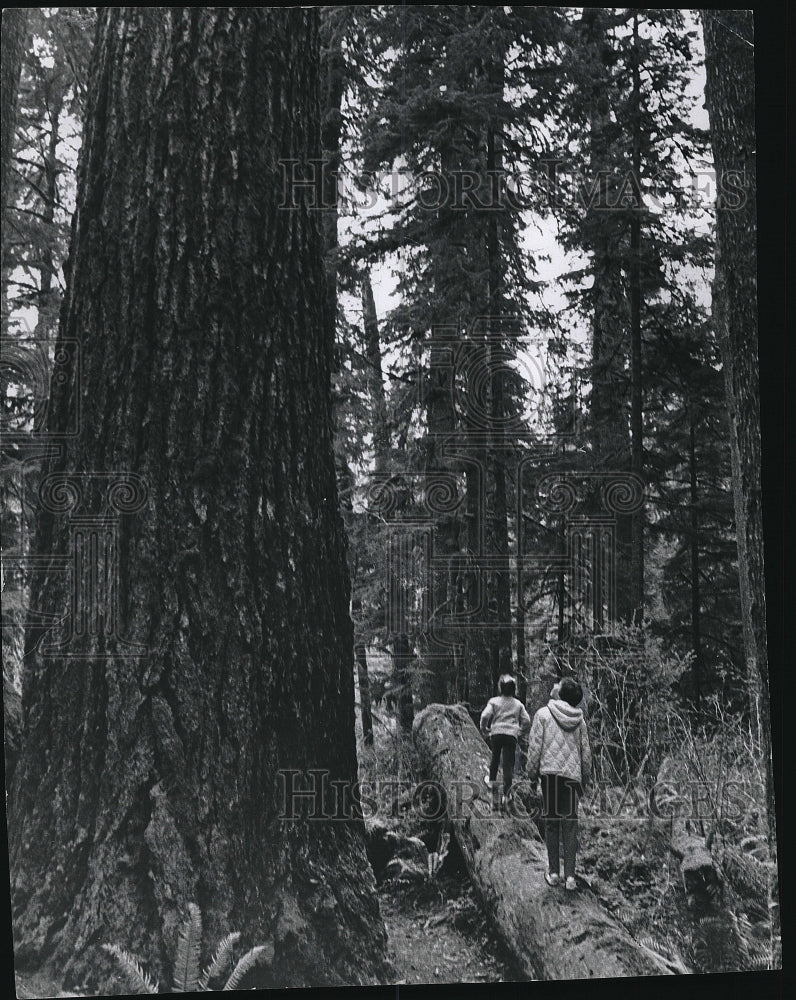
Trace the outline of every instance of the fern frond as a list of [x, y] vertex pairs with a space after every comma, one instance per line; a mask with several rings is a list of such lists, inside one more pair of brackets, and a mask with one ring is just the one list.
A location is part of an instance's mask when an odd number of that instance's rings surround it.
[[232, 932], [222, 939], [210, 964], [203, 973], [199, 982], [199, 991], [206, 991], [210, 982], [222, 973], [231, 960], [234, 946], [240, 938], [240, 932]]
[[101, 947], [107, 952], [115, 957], [119, 966], [128, 979], [136, 994], [154, 994], [159, 992], [159, 984], [151, 979], [144, 971], [139, 959], [116, 944], [102, 944]]
[[195, 903], [188, 904], [189, 914], [184, 923], [179, 935], [175, 964], [174, 983], [173, 992], [195, 992], [198, 986], [199, 978], [202, 929], [201, 911]]
[[750, 950], [746, 957], [745, 971], [766, 971], [773, 968], [773, 963], [770, 949], [765, 946]]
[[224, 987], [224, 991], [237, 989], [244, 976], [260, 959], [267, 949], [266, 946], [258, 946], [253, 948], [240, 959]]
[[689, 974], [691, 970], [688, 967], [677, 945], [670, 938], [660, 939], [650, 935], [638, 939], [641, 945], [664, 960], [671, 969], [679, 974]]

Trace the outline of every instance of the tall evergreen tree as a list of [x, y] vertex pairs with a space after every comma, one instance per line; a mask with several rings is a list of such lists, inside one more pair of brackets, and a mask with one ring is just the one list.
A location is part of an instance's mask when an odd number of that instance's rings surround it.
[[[272, 986], [366, 982], [388, 975], [373, 881], [368, 878], [361, 820], [321, 823], [285, 820], [284, 769], [323, 768], [343, 784], [356, 780], [351, 628], [342, 526], [336, 504], [329, 387], [333, 347], [324, 314], [325, 283], [319, 219], [300, 195], [293, 210], [282, 209], [282, 158], [307, 162], [320, 156], [318, 11], [239, 8], [102, 9], [91, 73], [69, 277], [59, 339], [80, 338], [84, 366], [54, 387], [48, 430], [66, 428], [80, 401], [79, 434], [65, 445], [43, 483], [37, 552], [66, 556], [76, 537], [89, 538], [72, 581], [43, 572], [34, 577], [33, 606], [63, 622], [56, 632], [31, 631], [26, 645], [30, 666], [24, 697], [25, 740], [12, 791], [9, 821], [16, 959], [21, 969], [51, 959], [69, 980], [101, 988], [108, 969], [96, 947], [103, 939], [120, 940], [164, 971], [187, 903], [197, 901], [215, 938], [234, 925], [273, 950], [257, 981]], [[115, 531], [118, 562], [106, 547]]]
[[650, 307], [651, 333], [644, 366], [648, 434], [654, 445], [650, 453], [649, 477], [652, 495], [648, 529], [655, 542], [652, 559], [661, 569], [659, 584], [649, 583], [653, 601], [659, 596], [664, 614], [656, 619], [656, 629], [682, 654], [692, 653], [691, 667], [682, 680], [684, 697], [698, 709], [703, 697], [720, 690], [726, 703], [743, 711], [743, 700], [738, 704], [738, 686], [743, 677], [742, 646], [728, 439], [728, 421], [724, 404], [723, 375], [714, 332], [703, 308], [686, 288], [675, 301]]
[[[401, 168], [410, 182], [390, 199], [388, 224], [371, 241], [372, 252], [396, 252], [401, 263], [398, 287], [400, 302], [385, 327], [393, 345], [421, 359], [424, 467], [428, 476], [448, 472], [464, 487], [465, 495], [459, 509], [441, 514], [434, 526], [434, 553], [451, 571], [435, 573], [432, 601], [438, 615], [424, 645], [442, 692], [479, 701], [492, 694], [498, 673], [512, 663], [512, 613], [509, 569], [506, 564], [509, 542], [508, 511], [514, 507], [507, 476], [517, 445], [497, 429], [523, 408], [510, 369], [518, 330], [535, 318], [525, 293], [533, 284], [533, 266], [520, 242], [521, 211], [505, 199], [505, 175], [540, 155], [534, 131], [549, 98], [543, 70], [557, 38], [558, 13], [540, 8], [405, 8], [383, 22], [380, 29], [402, 56], [387, 67], [381, 92], [364, 130], [363, 162], [366, 170]], [[456, 622], [455, 610], [467, 630], [441, 626], [441, 621]], [[452, 652], [466, 634], [465, 656]], [[504, 322], [507, 312], [520, 320], [513, 326]]]
[[3, 280], [3, 308], [5, 317], [18, 309], [32, 307], [36, 313], [35, 334], [38, 339], [54, 338], [63, 285], [61, 270], [67, 253], [69, 228], [76, 186], [74, 154], [80, 142], [80, 126], [95, 16], [92, 9], [80, 8], [31, 9], [27, 14], [27, 31], [31, 41], [22, 58], [20, 96], [17, 111], [17, 139], [11, 163]]
[[[573, 305], [585, 315], [591, 325], [590, 404], [591, 421], [590, 448], [593, 469], [631, 471], [648, 484], [651, 443], [644, 424], [644, 349], [655, 337], [650, 310], [673, 293], [682, 281], [683, 268], [705, 266], [706, 241], [695, 229], [692, 210], [682, 195], [682, 172], [705, 146], [701, 132], [688, 121], [690, 99], [685, 96], [694, 57], [695, 33], [679, 10], [587, 9], [570, 27], [573, 58], [566, 71], [562, 91], [565, 143], [589, 169], [572, 171], [570, 155], [562, 153], [556, 197], [564, 244], [572, 250], [589, 249], [588, 265], [573, 272]], [[643, 507], [617, 525], [617, 616], [628, 620], [639, 615], [644, 604], [645, 511]]]
[[705, 11], [702, 18], [706, 68], [706, 97], [717, 186], [716, 217], [716, 255], [712, 311], [724, 368], [726, 403], [728, 408], [744, 646], [751, 702], [766, 769], [769, 839], [772, 850], [776, 849], [774, 784], [772, 767], [763, 549], [760, 432], [760, 393], [758, 359], [756, 241], [755, 86], [753, 16], [751, 11]]

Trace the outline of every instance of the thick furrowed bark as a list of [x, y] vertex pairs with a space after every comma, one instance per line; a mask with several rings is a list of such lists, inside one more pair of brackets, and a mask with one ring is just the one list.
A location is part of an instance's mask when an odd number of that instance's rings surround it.
[[597, 897], [580, 883], [576, 894], [548, 886], [543, 878], [547, 867], [546, 851], [533, 819], [519, 802], [512, 817], [491, 813], [490, 792], [483, 780], [489, 756], [483, 741], [463, 706], [431, 705], [415, 718], [414, 739], [428, 778], [445, 787], [452, 826], [475, 887], [495, 927], [528, 977], [544, 980], [666, 975], [672, 973], [664, 961], [633, 939], [629, 932], [603, 908]]
[[[169, 985], [176, 933], [192, 900], [201, 906], [209, 945], [238, 928], [247, 944], [273, 943], [273, 960], [259, 969], [257, 985], [290, 986], [386, 981], [385, 935], [365, 854], [362, 822], [283, 821], [280, 770], [325, 768], [331, 780], [355, 781], [353, 644], [343, 532], [337, 506], [331, 435], [331, 325], [327, 323], [320, 219], [303, 193], [282, 209], [283, 159], [305, 164], [320, 157], [318, 11], [241, 8], [138, 8], [102, 9], [93, 60], [76, 213], [59, 342], [79, 340], [82, 365], [52, 391], [48, 431], [80, 426], [50, 471], [64, 480], [61, 509], [52, 501], [38, 521], [37, 552], [68, 558], [76, 515], [108, 517], [114, 476], [129, 507], [140, 483], [139, 510], [118, 515], [117, 607], [101, 628], [27, 635], [23, 743], [8, 807], [17, 963], [52, 964], [67, 982], [102, 990], [112, 965], [97, 945], [113, 940], [139, 956], [164, 985]], [[34, 575], [31, 606], [68, 624], [75, 582], [48, 569]], [[60, 653], [43, 647], [64, 638]]]

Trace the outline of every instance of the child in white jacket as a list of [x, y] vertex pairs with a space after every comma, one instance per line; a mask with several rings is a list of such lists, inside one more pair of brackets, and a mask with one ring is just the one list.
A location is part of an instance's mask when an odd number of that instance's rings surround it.
[[505, 674], [499, 678], [500, 695], [489, 700], [480, 717], [480, 728], [483, 736], [488, 740], [492, 752], [489, 771], [489, 783], [495, 782], [502, 754], [503, 786], [503, 802], [507, 801], [513, 780], [514, 764], [518, 739], [526, 742], [531, 725], [531, 720], [523, 704], [515, 697], [516, 687], [515, 679], [511, 675]]
[[550, 886], [559, 885], [559, 839], [563, 840], [566, 889], [576, 890], [575, 863], [577, 847], [577, 812], [579, 799], [591, 780], [592, 758], [583, 711], [576, 707], [583, 699], [582, 687], [573, 678], [566, 678], [552, 688], [549, 703], [535, 713], [531, 730], [528, 755], [528, 777], [532, 784], [541, 777], [545, 834], [549, 866], [545, 878]]

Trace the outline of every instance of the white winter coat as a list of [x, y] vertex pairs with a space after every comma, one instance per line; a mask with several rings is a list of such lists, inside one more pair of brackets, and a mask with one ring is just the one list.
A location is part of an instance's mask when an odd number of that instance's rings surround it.
[[527, 772], [530, 780], [534, 781], [542, 774], [557, 774], [579, 782], [585, 787], [591, 780], [592, 759], [586, 726], [581, 710], [560, 699], [551, 699], [548, 704], [535, 713], [530, 734], [527, 764]]

